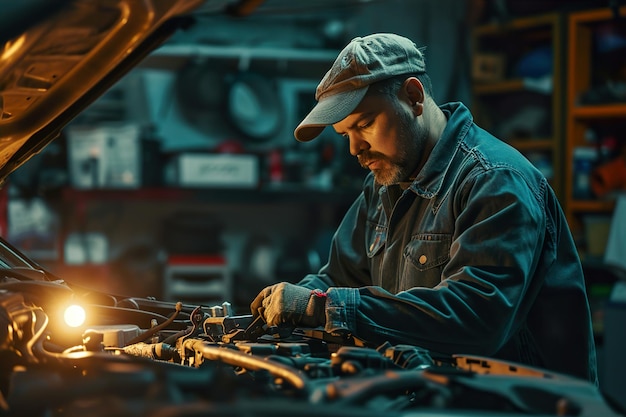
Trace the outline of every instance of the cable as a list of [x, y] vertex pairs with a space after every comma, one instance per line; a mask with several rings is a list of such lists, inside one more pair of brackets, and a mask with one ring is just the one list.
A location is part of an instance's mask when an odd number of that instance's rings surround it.
[[273, 376], [282, 378], [290, 383], [301, 392], [308, 396], [311, 390], [311, 387], [307, 377], [291, 367], [277, 363], [273, 363], [262, 358], [253, 356], [234, 350], [228, 348], [209, 346], [204, 341], [197, 339], [188, 339], [183, 342], [183, 348], [202, 354], [203, 358], [210, 360], [217, 360], [235, 366], [254, 371], [263, 370], [267, 371]]
[[126, 345], [126, 346], [134, 344], [145, 341], [149, 337], [150, 337], [171, 324], [176, 318], [182, 309], [182, 302], [177, 302], [175, 306], [175, 312], [165, 321], [159, 325], [152, 327], [145, 332], [130, 340]]

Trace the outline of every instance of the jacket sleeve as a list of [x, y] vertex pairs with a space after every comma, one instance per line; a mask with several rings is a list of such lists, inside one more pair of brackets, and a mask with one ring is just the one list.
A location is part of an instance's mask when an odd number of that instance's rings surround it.
[[[357, 263], [346, 262], [342, 272], [355, 273], [360, 279], [345, 279], [339, 284], [362, 284], [328, 288], [326, 331], [350, 333], [376, 345], [384, 342], [414, 344], [440, 353], [492, 354], [499, 350], [520, 326], [541, 284], [533, 279], [539, 258], [555, 248], [551, 245], [543, 245], [550, 232], [541, 203], [543, 197], [529, 187], [522, 175], [510, 169], [491, 169], [465, 179], [464, 184], [453, 197], [454, 229], [449, 261], [443, 270], [441, 283], [433, 288], [415, 287], [394, 295], [379, 287], [365, 285], [362, 259], [354, 254], [349, 258]], [[351, 238], [362, 239], [354, 228]], [[345, 254], [346, 246], [338, 245]]]

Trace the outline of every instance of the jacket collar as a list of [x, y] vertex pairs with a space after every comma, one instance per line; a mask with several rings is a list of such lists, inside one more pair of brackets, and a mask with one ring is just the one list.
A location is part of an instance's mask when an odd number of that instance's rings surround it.
[[440, 191], [443, 179], [449, 169], [453, 159], [457, 152], [459, 147], [473, 122], [473, 118], [468, 108], [463, 104], [459, 102], [452, 102], [441, 105], [440, 107], [447, 117], [448, 121], [444, 130], [441, 136], [435, 145], [427, 161], [423, 168], [418, 174], [412, 183], [410, 189], [419, 195], [425, 198], [431, 198], [437, 195]]

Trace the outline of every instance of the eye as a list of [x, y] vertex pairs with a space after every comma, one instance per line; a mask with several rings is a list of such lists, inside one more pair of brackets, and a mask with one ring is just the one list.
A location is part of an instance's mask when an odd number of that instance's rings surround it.
[[365, 129], [369, 127], [373, 124], [374, 120], [375, 119], [371, 119], [367, 121], [366, 122], [359, 125], [359, 129]]

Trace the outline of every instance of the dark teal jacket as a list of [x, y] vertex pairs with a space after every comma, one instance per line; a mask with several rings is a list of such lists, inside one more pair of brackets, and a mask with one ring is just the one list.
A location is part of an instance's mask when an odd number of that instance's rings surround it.
[[580, 377], [597, 383], [596, 355], [589, 307], [580, 260], [559, 202], [544, 176], [518, 151], [475, 125], [468, 109], [461, 103], [450, 103], [441, 107], [448, 117], [447, 125], [424, 167], [407, 189], [397, 186], [386, 187], [375, 184], [371, 174], [365, 179], [363, 191], [346, 214], [333, 239], [328, 263], [315, 275], [308, 275], [299, 284], [327, 291], [326, 331], [349, 333], [371, 343], [413, 344], [439, 353], [477, 355], [518, 362]]

